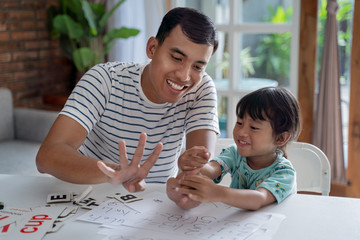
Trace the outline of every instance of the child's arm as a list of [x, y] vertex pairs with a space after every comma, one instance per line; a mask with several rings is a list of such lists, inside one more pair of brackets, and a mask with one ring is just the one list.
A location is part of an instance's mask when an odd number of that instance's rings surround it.
[[187, 176], [181, 181], [181, 185], [185, 186], [187, 188], [179, 188], [178, 191], [189, 196], [189, 198], [195, 201], [204, 202], [222, 202], [229, 205], [240, 208], [245, 209], [252, 210], [256, 210], [262, 207], [270, 204], [277, 201], [271, 192], [264, 188], [260, 188], [256, 190], [244, 189], [234, 189], [227, 187], [215, 184], [212, 179], [218, 177], [213, 175], [209, 177], [214, 169], [212, 168], [205, 170], [206, 167], [209, 167], [208, 164], [201, 171], [202, 175], [197, 175]]
[[224, 197], [222, 202], [232, 206], [249, 210], [257, 210], [263, 207], [271, 204], [275, 202], [276, 200], [274, 196], [271, 192], [264, 188], [259, 188], [255, 190], [249, 189], [237, 189], [227, 188], [226, 191], [229, 191], [225, 194], [229, 197]]
[[219, 163], [215, 161], [211, 161], [206, 164], [200, 169], [200, 174], [204, 175], [210, 178], [210, 179], [214, 179], [219, 177], [220, 175], [221, 177], [221, 168]]

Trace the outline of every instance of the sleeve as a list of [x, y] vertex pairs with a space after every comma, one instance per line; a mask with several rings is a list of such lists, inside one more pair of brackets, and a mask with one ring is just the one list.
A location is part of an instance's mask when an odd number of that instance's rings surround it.
[[80, 124], [89, 132], [90, 132], [95, 125], [99, 120], [101, 116], [105, 109], [105, 106], [110, 96], [111, 82], [111, 77], [110, 72], [108, 69], [109, 67], [104, 64], [98, 64], [85, 73], [80, 80], [69, 97], [64, 107], [60, 113], [67, 116], [72, 118]]
[[221, 182], [223, 177], [228, 173], [231, 173], [229, 174], [233, 175], [233, 170], [234, 172], [237, 168], [235, 164], [237, 162], [236, 159], [236, 154], [234, 154], [234, 146], [230, 146], [227, 148], [222, 150], [219, 156], [216, 157], [212, 160], [210, 161], [214, 161], [218, 162], [221, 168], [221, 174], [218, 178], [214, 179], [215, 184], [216, 183], [220, 183]]
[[285, 198], [292, 194], [296, 192], [296, 173], [294, 169], [291, 165], [292, 164], [278, 164], [280, 165], [276, 166], [270, 176], [264, 179], [257, 187], [258, 188], [262, 187], [266, 189], [272, 193], [276, 199], [278, 203], [282, 202]]
[[186, 129], [186, 134], [192, 131], [202, 129], [209, 129], [214, 131], [218, 135], [220, 134], [219, 127], [217, 111], [217, 95], [215, 86], [213, 81], [209, 75], [204, 75], [203, 80], [199, 85], [193, 97], [193, 103], [190, 108], [187, 114], [186, 119], [185, 125]]

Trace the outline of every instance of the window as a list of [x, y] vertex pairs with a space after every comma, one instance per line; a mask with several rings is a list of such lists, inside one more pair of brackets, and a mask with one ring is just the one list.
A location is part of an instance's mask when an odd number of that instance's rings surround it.
[[300, 5], [299, 1], [285, 0], [207, 0], [179, 0], [173, 2], [173, 7], [178, 6], [192, 7], [201, 11], [210, 17], [214, 22], [218, 31], [219, 47], [208, 66], [206, 71], [213, 77], [218, 93], [218, 108], [221, 137], [232, 137], [232, 130], [236, 120], [235, 110], [238, 100], [247, 93], [265, 86], [282, 86], [288, 88], [297, 96], [298, 39], [299, 31], [299, 13]]

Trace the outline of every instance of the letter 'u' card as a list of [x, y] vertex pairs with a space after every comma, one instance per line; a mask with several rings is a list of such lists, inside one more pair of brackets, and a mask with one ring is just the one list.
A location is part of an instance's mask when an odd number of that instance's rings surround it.
[[16, 228], [12, 230], [12, 232], [8, 235], [9, 239], [18, 239], [37, 240], [42, 239], [46, 233], [52, 226], [54, 222], [61, 213], [66, 207], [55, 206], [53, 207], [42, 207], [36, 208], [31, 212], [24, 214], [22, 221], [18, 223]]

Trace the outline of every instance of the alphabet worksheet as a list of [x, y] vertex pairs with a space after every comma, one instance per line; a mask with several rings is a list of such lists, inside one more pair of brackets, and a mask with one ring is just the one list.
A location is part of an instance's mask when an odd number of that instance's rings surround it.
[[249, 239], [252, 235], [257, 235], [259, 240], [259, 233], [268, 237], [270, 232], [274, 232], [285, 217], [282, 215], [270, 213], [247, 211], [236, 208], [220, 203], [204, 203], [197, 207], [190, 210], [183, 210], [167, 198], [166, 194], [159, 192], [154, 192], [145, 196], [139, 201], [124, 204], [114, 199], [104, 202], [99, 206], [79, 217], [78, 220], [101, 224], [103, 228], [98, 234], [108, 235], [109, 239], [123, 239], [124, 237], [134, 239], [142, 239], [141, 236], [145, 236], [149, 239], [160, 240], [169, 237], [172, 239], [229, 239], [229, 235], [233, 239]]

